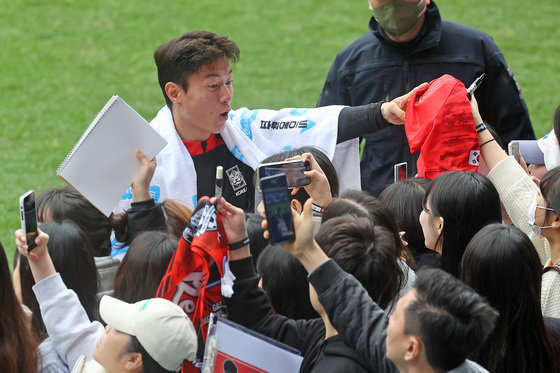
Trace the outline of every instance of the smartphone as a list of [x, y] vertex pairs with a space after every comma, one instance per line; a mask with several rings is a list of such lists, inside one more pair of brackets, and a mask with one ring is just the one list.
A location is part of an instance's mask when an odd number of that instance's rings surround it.
[[519, 164], [520, 162], [520, 157], [519, 142], [515, 141], [511, 141], [508, 145], [508, 153], [509, 155], [513, 155], [515, 159]]
[[403, 180], [407, 178], [407, 162], [403, 162], [394, 165], [394, 180], [395, 184], [398, 181]]
[[270, 244], [289, 242], [295, 240], [295, 234], [291, 212], [290, 201], [290, 193], [288, 186], [286, 174], [279, 173], [274, 175], [263, 177], [260, 181], [261, 188], [265, 210], [266, 217], [268, 224], [269, 238]]
[[26, 235], [28, 250], [29, 251], [36, 247], [35, 240], [37, 236], [37, 219], [35, 203], [35, 194], [33, 190], [30, 190], [22, 195], [20, 198], [20, 206], [21, 228], [24, 234]]
[[278, 174], [285, 174], [287, 179], [287, 184], [289, 188], [300, 187], [309, 185], [311, 181], [310, 177], [304, 175], [304, 172], [310, 170], [310, 166], [309, 161], [302, 162], [298, 160], [289, 161], [266, 163], [260, 164], [257, 168], [257, 185], [260, 189], [260, 180], [266, 177]]

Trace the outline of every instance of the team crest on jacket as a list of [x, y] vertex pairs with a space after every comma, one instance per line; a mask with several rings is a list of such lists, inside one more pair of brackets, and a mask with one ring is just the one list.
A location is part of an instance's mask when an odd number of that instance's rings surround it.
[[231, 185], [234, 191], [237, 191], [247, 185], [245, 180], [242, 174], [237, 165], [236, 165], [231, 168], [225, 171], [229, 179]]

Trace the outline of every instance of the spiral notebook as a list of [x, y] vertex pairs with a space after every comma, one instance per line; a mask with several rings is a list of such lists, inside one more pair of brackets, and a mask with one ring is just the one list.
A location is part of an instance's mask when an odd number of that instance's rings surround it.
[[140, 167], [140, 162], [136, 159], [135, 150], [139, 149], [151, 160], [167, 143], [149, 124], [145, 119], [141, 116], [120, 97], [115, 95], [108, 101], [89, 126], [58, 168], [56, 174], [93, 204], [108, 217], [134, 179]]

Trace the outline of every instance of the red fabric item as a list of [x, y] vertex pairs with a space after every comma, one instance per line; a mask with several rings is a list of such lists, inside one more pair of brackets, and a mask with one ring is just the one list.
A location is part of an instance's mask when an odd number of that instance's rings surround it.
[[[222, 298], [220, 280], [223, 275], [223, 267], [227, 254], [227, 240], [221, 218], [207, 197], [202, 197], [199, 201], [186, 228], [165, 274], [160, 283], [156, 296], [167, 299], [179, 305], [190, 318], [199, 335], [199, 340], [206, 341], [208, 321], [210, 313], [220, 308]], [[188, 361], [183, 364], [182, 372], [199, 372], [201, 371]]]
[[477, 134], [474, 125], [472, 110], [469, 102], [464, 84], [455, 78], [447, 74], [430, 82], [426, 88], [416, 91], [408, 100], [405, 119], [405, 130], [411, 153], [421, 151], [417, 164], [418, 176], [433, 179], [443, 173], [450, 171], [477, 171], [479, 163], [480, 151]]
[[182, 140], [189, 153], [192, 156], [203, 154], [212, 150], [225, 143], [223, 139], [220, 135], [215, 134], [211, 134], [209, 138], [203, 141], [190, 141]]

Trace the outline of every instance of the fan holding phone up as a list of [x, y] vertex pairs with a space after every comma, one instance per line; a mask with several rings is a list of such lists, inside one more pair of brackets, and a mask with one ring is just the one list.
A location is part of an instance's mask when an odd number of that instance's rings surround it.
[[[277, 222], [278, 232], [282, 232], [283, 222], [276, 217], [281, 214], [276, 206], [268, 207], [271, 203], [275, 204], [279, 201], [274, 197], [282, 194], [284, 206], [294, 209], [297, 213], [301, 213], [305, 202], [310, 197], [314, 198], [314, 213], [320, 215], [323, 209], [329, 203], [333, 196], [338, 196], [338, 178], [334, 167], [327, 156], [316, 148], [304, 147], [278, 154], [267, 159], [269, 162], [262, 163], [257, 169], [257, 188], [262, 192], [264, 211], [259, 207], [259, 212], [267, 217], [269, 224], [270, 230], [274, 230], [272, 221]], [[271, 232], [271, 243], [285, 242], [294, 238], [289, 233], [276, 235]], [[269, 178], [276, 175], [284, 176], [285, 182], [278, 180]], [[285, 161], [274, 162], [279, 159], [285, 159]], [[286, 223], [289, 229], [291, 224]]]
[[27, 240], [27, 251], [29, 252], [36, 247], [35, 240], [37, 236], [37, 217], [35, 203], [35, 194], [33, 190], [30, 190], [22, 195], [19, 200], [20, 208], [21, 229], [26, 236]]
[[292, 160], [288, 161], [265, 163], [259, 165], [257, 169], [257, 187], [262, 193], [266, 217], [268, 224], [270, 242], [274, 244], [293, 241], [295, 237], [290, 205], [291, 199], [289, 188], [302, 187], [310, 184], [311, 178], [303, 173], [310, 170], [310, 161]]
[[260, 186], [262, 193], [269, 233], [269, 239], [271, 244], [275, 244], [294, 241], [295, 237], [293, 222], [291, 214], [290, 199], [290, 192], [288, 188], [287, 178], [284, 173], [279, 173], [274, 175], [265, 177], [260, 180]]

